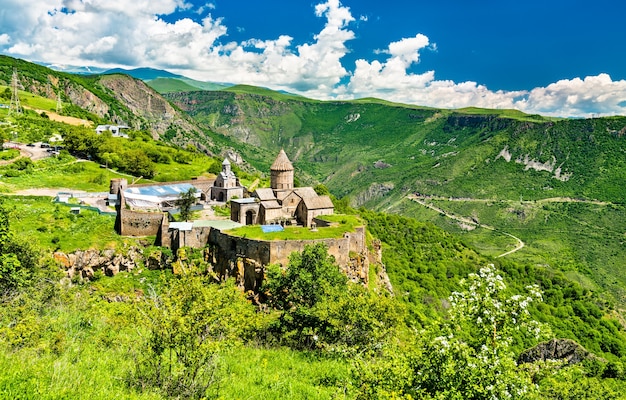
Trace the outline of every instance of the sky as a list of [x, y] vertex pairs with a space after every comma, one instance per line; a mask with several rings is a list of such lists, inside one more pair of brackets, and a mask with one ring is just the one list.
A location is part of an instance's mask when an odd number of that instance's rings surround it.
[[410, 0], [2, 0], [0, 11], [0, 53], [34, 62], [45, 63], [63, 71], [78, 67], [109, 68], [158, 68], [203, 81], [256, 85], [323, 100], [374, 97], [395, 102], [443, 108], [479, 107], [516, 109], [532, 114], [566, 117], [588, 117], [626, 114], [626, 3], [616, 0], [477, 0]]

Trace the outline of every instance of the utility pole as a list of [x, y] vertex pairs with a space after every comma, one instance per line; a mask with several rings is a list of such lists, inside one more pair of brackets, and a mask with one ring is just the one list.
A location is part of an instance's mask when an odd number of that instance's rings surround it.
[[23, 110], [20, 103], [18, 89], [18, 81], [17, 72], [15, 68], [14, 68], [13, 72], [11, 85], [12, 89], [12, 95], [8, 115], [17, 114], [22, 114]]

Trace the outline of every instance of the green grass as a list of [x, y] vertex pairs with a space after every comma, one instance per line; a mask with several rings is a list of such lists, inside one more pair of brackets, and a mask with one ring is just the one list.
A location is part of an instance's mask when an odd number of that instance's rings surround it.
[[[121, 272], [115, 276], [71, 287], [62, 287], [53, 283], [44, 283], [38, 288], [6, 302], [0, 302], [0, 383], [0, 398], [15, 399], [138, 399], [162, 399], [167, 398], [153, 389], [136, 390], [127, 385], [134, 367], [134, 359], [148, 335], [148, 322], [140, 310], [144, 295], [154, 290], [159, 291], [165, 281], [175, 278], [167, 271]], [[330, 399], [340, 392], [349, 378], [350, 360], [333, 357], [327, 358], [314, 353], [296, 351], [280, 347], [258, 347], [255, 343], [223, 345], [217, 355], [218, 371], [217, 391], [220, 399]], [[110, 298], [125, 299], [110, 302]]]
[[[36, 188], [63, 188], [96, 192], [109, 190], [110, 179], [114, 178], [127, 177], [105, 169], [100, 168], [98, 164], [91, 162], [78, 162], [72, 157], [67, 156], [65, 157], [51, 157], [35, 162], [33, 168], [25, 170], [17, 177], [2, 176], [0, 179], [0, 192], [4, 193], [8, 193], [20, 190]], [[0, 174], [3, 174], [1, 167]]]
[[[24, 171], [17, 177], [7, 177], [0, 166], [0, 175], [5, 175], [0, 178], [0, 193], [8, 193], [20, 190], [36, 188], [61, 188], [96, 192], [109, 190], [110, 180], [116, 178], [126, 178], [131, 182], [136, 177], [102, 168], [97, 163], [85, 161], [78, 162], [72, 157], [67, 156], [63, 157], [52, 157], [41, 160], [35, 162], [33, 168]], [[172, 162], [168, 164], [156, 164], [156, 176], [152, 179], [143, 178], [137, 183], [162, 182], [184, 180], [188, 180], [195, 177], [204, 176], [210, 179], [215, 176], [206, 172], [208, 166], [217, 161], [209, 157], [197, 155], [187, 164]]]
[[240, 94], [246, 94], [259, 95], [277, 100], [297, 99], [303, 101], [315, 101], [306, 98], [291, 94], [286, 94], [268, 89], [266, 88], [240, 84], [223, 89], [223, 91], [235, 93]]
[[136, 240], [119, 236], [114, 230], [115, 216], [101, 215], [96, 212], [83, 209], [78, 215], [71, 214], [69, 206], [53, 203], [50, 197], [18, 196], [6, 196], [4, 200], [5, 206], [10, 212], [10, 221], [12, 228], [18, 236], [48, 252], [59, 250], [66, 252], [70, 252], [80, 249], [88, 249], [121, 248], [128, 244], [137, 242]]
[[[21, 105], [23, 106], [46, 111], [55, 111], [57, 102], [55, 100], [36, 95], [29, 92], [19, 90], [18, 93]], [[0, 91], [4, 92], [6, 90], [7, 86], [0, 85]]]
[[16, 158], [20, 155], [20, 151], [16, 149], [3, 149], [1, 150], [0, 151], [0, 161], [12, 160], [12, 159]]
[[244, 237], [252, 239], [265, 240], [307, 240], [331, 238], [337, 238], [342, 237], [345, 232], [353, 232], [356, 227], [365, 224], [356, 216], [334, 214], [336, 215], [321, 216], [317, 218], [332, 222], [330, 227], [319, 227], [317, 231], [313, 231], [309, 228], [292, 226], [287, 226], [283, 231], [264, 233], [259, 225], [251, 225], [224, 231], [227, 233], [234, 236]]
[[200, 154], [197, 154], [190, 158], [190, 163], [182, 163], [172, 162], [167, 164], [157, 163], [156, 166], [156, 173], [153, 180], [162, 182], [183, 180], [187, 180], [201, 176], [205, 176], [208, 178], [215, 178], [215, 175], [207, 172], [207, 169], [213, 164], [218, 162], [217, 160]]
[[348, 379], [350, 364], [348, 360], [337, 358], [325, 358], [313, 353], [298, 352], [284, 348], [257, 348], [244, 346], [224, 356], [224, 363], [228, 372], [221, 385], [220, 397], [226, 399], [256, 399], [260, 400], [271, 399], [335, 399]]
[[551, 120], [555, 121], [562, 118], [546, 117], [538, 115], [530, 115], [522, 112], [518, 110], [510, 109], [486, 109], [475, 107], [467, 107], [454, 111], [466, 114], [479, 115], [497, 115], [502, 117], [507, 118], [515, 119], [520, 121], [524, 121], [543, 122], [547, 120]]

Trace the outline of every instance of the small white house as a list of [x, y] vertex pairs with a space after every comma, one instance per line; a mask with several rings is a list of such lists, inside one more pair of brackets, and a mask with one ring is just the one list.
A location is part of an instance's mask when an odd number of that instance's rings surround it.
[[123, 129], [129, 129], [129, 127], [124, 125], [98, 125], [96, 128], [96, 133], [99, 135], [103, 133], [103, 132], [110, 131], [113, 137], [117, 137], [128, 138], [128, 134], [123, 131]]

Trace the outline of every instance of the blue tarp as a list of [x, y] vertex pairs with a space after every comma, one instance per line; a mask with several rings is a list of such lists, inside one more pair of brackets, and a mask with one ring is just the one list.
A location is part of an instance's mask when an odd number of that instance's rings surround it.
[[280, 225], [261, 225], [261, 228], [264, 233], [275, 232], [279, 232], [284, 230], [284, 228]]

